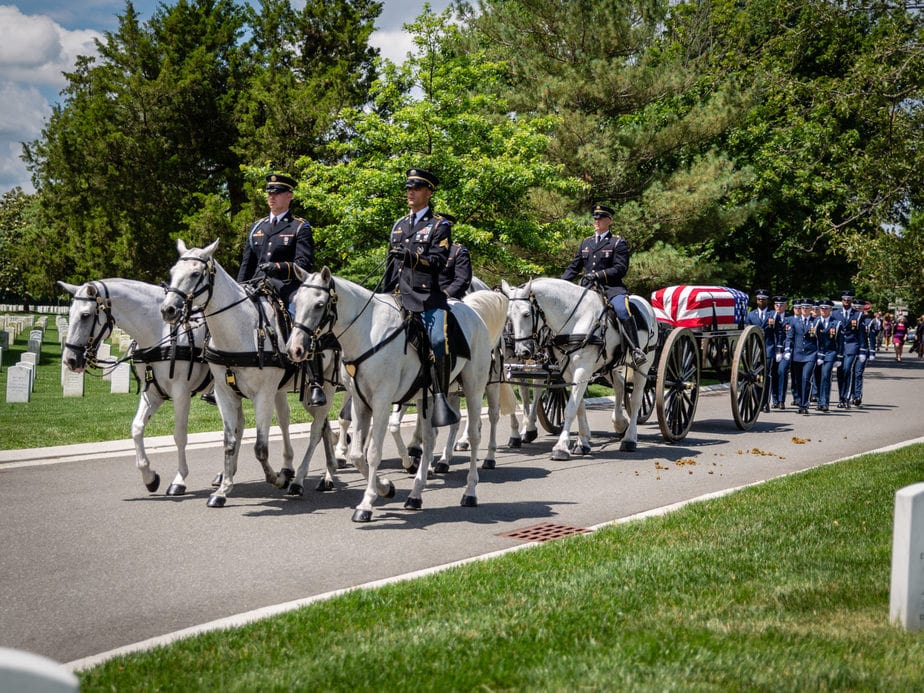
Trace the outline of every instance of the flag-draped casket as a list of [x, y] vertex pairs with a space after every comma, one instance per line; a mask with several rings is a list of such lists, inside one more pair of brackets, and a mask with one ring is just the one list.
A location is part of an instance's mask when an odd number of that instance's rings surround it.
[[651, 303], [658, 320], [672, 326], [703, 330], [743, 328], [748, 309], [748, 294], [730, 287], [681, 285], [667, 287], [653, 292]]

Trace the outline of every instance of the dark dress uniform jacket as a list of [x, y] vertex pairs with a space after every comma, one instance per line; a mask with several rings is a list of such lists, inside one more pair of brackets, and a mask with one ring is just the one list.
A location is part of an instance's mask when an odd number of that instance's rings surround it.
[[440, 276], [440, 286], [442, 290], [448, 297], [461, 300], [465, 295], [471, 284], [472, 274], [471, 259], [466, 247], [455, 242], [450, 249], [446, 266]]
[[843, 356], [857, 355], [868, 351], [868, 343], [866, 349], [862, 348], [862, 342], [867, 339], [865, 321], [863, 315], [860, 311], [851, 310], [847, 310], [840, 308], [832, 312], [832, 318], [838, 320], [842, 323], [843, 343]]
[[805, 320], [800, 316], [790, 316], [787, 320], [785, 331], [786, 338], [784, 350], [791, 354], [792, 362], [801, 363], [815, 361], [817, 352], [817, 340], [815, 332], [814, 318], [809, 317]]
[[622, 280], [628, 270], [630, 253], [626, 240], [609, 232], [598, 242], [595, 235], [583, 240], [572, 261], [564, 271], [561, 278], [570, 281], [582, 274], [581, 286], [590, 286], [598, 283], [604, 290], [608, 299], [628, 292]]
[[448, 309], [447, 297], [440, 287], [440, 274], [447, 264], [451, 242], [451, 224], [440, 217], [434, 215], [429, 208], [421, 219], [417, 219], [412, 229], [409, 215], [401, 218], [394, 224], [390, 238], [390, 250], [408, 250], [414, 258], [407, 264], [401, 257], [390, 257], [383, 282], [383, 291], [390, 292], [397, 289], [402, 303], [407, 310], [417, 313], [432, 309]]
[[[268, 217], [261, 219], [254, 224], [248, 236], [237, 281], [242, 282], [253, 278], [260, 264], [266, 262], [295, 263], [304, 270], [309, 272], [313, 271], [313, 257], [314, 251], [313, 234], [310, 224], [303, 219], [294, 216], [288, 211], [275, 224], [271, 224]], [[300, 283], [290, 268], [290, 278], [269, 280], [282, 299], [288, 304], [291, 296], [297, 289]]]

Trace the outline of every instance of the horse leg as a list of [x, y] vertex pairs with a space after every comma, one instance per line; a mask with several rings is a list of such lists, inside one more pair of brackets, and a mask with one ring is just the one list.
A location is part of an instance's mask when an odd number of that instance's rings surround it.
[[[466, 391], [466, 396], [468, 412], [468, 435], [471, 443], [470, 450], [470, 464], [465, 491], [461, 499], [461, 506], [466, 507], [477, 507], [477, 484], [479, 480], [477, 460], [480, 442], [482, 393], [484, 392], [484, 384], [479, 391]], [[470, 362], [469, 367], [473, 366]]]
[[228, 495], [233, 487], [233, 478], [236, 472], [237, 463], [244, 424], [244, 418], [242, 402], [238, 396], [226, 386], [223, 378], [216, 381], [215, 393], [217, 402], [222, 419], [223, 427], [224, 468], [219, 486], [209, 497], [207, 505], [213, 508], [220, 508], [225, 506]]
[[537, 420], [537, 409], [539, 401], [538, 395], [530, 388], [525, 385], [521, 385], [521, 396], [523, 404], [524, 414], [524, 427], [520, 433], [523, 442], [530, 443], [534, 441], [538, 438]]
[[405, 405], [397, 405], [391, 412], [388, 425], [388, 431], [392, 436], [398, 451], [402, 466], [408, 473], [412, 473], [416, 472], [416, 466], [420, 461], [415, 462], [410, 459], [407, 446], [405, 444], [401, 432], [401, 423], [406, 409]]
[[[469, 441], [467, 433], [456, 443], [456, 437], [461, 426], [461, 422], [467, 419], [468, 415], [467, 410], [462, 416], [461, 421], [453, 424], [448, 427], [447, 440], [440, 458], [433, 465], [433, 473], [444, 474], [449, 472], [454, 450], [467, 450]], [[450, 406], [458, 412], [460, 409], [461, 398], [456, 394], [451, 394], [449, 397]], [[436, 432], [434, 430], [434, 447], [435, 449]]]
[[[366, 464], [368, 465], [367, 484], [365, 493], [361, 502], [356, 508], [352, 518], [353, 522], [368, 522], [372, 520], [373, 503], [379, 495], [390, 498], [395, 494], [394, 485], [389, 481], [383, 482], [379, 479], [378, 470], [382, 455], [384, 439], [387, 432], [388, 421], [386, 417], [378, 417], [372, 416], [372, 425], [366, 450]], [[387, 405], [379, 409], [388, 412]], [[357, 415], [354, 407], [354, 423]], [[354, 451], [357, 443], [354, 439]]]
[[[421, 462], [417, 470], [412, 489], [404, 505], [404, 509], [420, 510], [422, 506], [422, 492], [426, 485], [429, 471], [429, 465], [425, 465]], [[434, 431], [429, 418], [432, 414], [432, 408], [426, 420], [418, 414], [418, 425], [421, 435], [422, 456], [421, 461], [425, 455], [427, 459], [432, 459], [432, 454], [435, 436]], [[422, 402], [418, 401], [418, 411], [420, 411]]]
[[[277, 420], [281, 433], [283, 444], [283, 464], [278, 475], [270, 468], [269, 472], [274, 475], [274, 485], [280, 489], [286, 489], [294, 476], [293, 464], [294, 454], [290, 433], [291, 414], [287, 396], [285, 389], [276, 390], [275, 398], [275, 407]], [[272, 419], [272, 410], [267, 423], [266, 432], [267, 454], [268, 461], [268, 445], [269, 429]], [[266, 479], [269, 480], [269, 473]]]
[[144, 443], [144, 434], [147, 423], [164, 401], [159, 395], [152, 394], [147, 389], [141, 396], [131, 428], [131, 433], [135, 449], [136, 468], [141, 472], [143, 482], [149, 492], [154, 493], [158, 490], [160, 483], [160, 477], [150, 466], [150, 461], [147, 455]]
[[165, 493], [170, 496], [183, 495], [186, 491], [186, 480], [189, 472], [186, 454], [186, 448], [188, 440], [188, 417], [191, 400], [187, 393], [181, 393], [173, 398], [174, 406], [174, 440], [177, 448], [178, 460], [177, 474]]
[[319, 442], [323, 441], [325, 449], [326, 463], [325, 475], [316, 490], [322, 491], [331, 490], [333, 486], [333, 475], [336, 468], [336, 460], [330, 440], [330, 428], [327, 418], [333, 393], [324, 387], [328, 404], [315, 407], [307, 404], [303, 398], [302, 403], [306, 410], [312, 418], [307, 449], [288, 487], [287, 494], [293, 496], [302, 496], [306, 477], [311, 459]]
[[578, 426], [578, 435], [575, 447], [571, 449], [582, 455], [589, 455], [591, 451], [590, 441], [591, 433], [586, 411], [586, 406], [582, 397], [579, 403], [576, 419]]
[[578, 412], [580, 404], [587, 386], [589, 375], [584, 367], [579, 366], [574, 369], [573, 378], [574, 384], [571, 388], [571, 392], [564, 411], [562, 429], [558, 440], [552, 450], [551, 459], [557, 461], [570, 460], [570, 439], [571, 427]]
[[[619, 451], [628, 452], [634, 452], [637, 448], [638, 435], [637, 430], [637, 424], [638, 414], [641, 409], [642, 402], [644, 395], [644, 388], [634, 388], [629, 403], [630, 411], [623, 413], [622, 403], [624, 399], [624, 392], [625, 382], [620, 378], [614, 377], [614, 385], [618, 382], [622, 384], [623, 392], [617, 392], [614, 387], [614, 395], [619, 406], [622, 419], [627, 421]], [[648, 375], [636, 372], [634, 376], [636, 381], [644, 383]]]
[[496, 468], [497, 427], [500, 416], [500, 383], [491, 383], [486, 388], [486, 397], [488, 406], [489, 438], [487, 452], [482, 464], [482, 469], [488, 470]]

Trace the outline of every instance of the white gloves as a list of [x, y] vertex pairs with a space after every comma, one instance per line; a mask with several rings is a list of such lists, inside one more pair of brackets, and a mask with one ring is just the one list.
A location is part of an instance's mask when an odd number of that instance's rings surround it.
[[835, 361], [834, 364], [834, 368], [840, 368], [842, 364], [842, 362], [840, 361]]
[[861, 353], [858, 357], [858, 359], [860, 363], [864, 363], [865, 362], [867, 358], [866, 355], [862, 354]]
[[816, 361], [816, 365], [818, 366], [822, 366], [824, 361], [823, 362], [823, 358], [817, 358]]
[[778, 353], [775, 357], [775, 360], [778, 364], [782, 359], [782, 355]]

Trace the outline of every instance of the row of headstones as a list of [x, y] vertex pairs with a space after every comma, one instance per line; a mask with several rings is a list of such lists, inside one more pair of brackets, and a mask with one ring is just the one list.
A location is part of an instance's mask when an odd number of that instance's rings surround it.
[[[30, 333], [26, 352], [22, 354], [19, 363], [9, 368], [7, 372], [7, 384], [6, 401], [19, 403], [23, 402], [28, 403], [35, 386], [35, 372], [39, 361], [44, 330], [48, 318], [42, 315], [34, 324], [41, 325], [41, 329], [33, 329]], [[129, 393], [131, 385], [131, 363], [123, 362], [104, 372], [103, 379], [110, 381], [110, 389], [112, 393]], [[72, 372], [62, 362], [61, 369], [61, 384], [64, 397], [82, 397], [84, 393], [84, 374]], [[131, 338], [120, 330], [114, 330], [112, 338], [113, 342], [118, 342], [120, 351], [125, 352], [131, 344]], [[63, 347], [68, 327], [67, 319], [60, 315], [55, 319], [59, 337]], [[97, 356], [102, 362], [111, 358], [111, 345], [103, 342], [97, 351]], [[2, 363], [2, 348], [0, 348], [0, 363]]]

